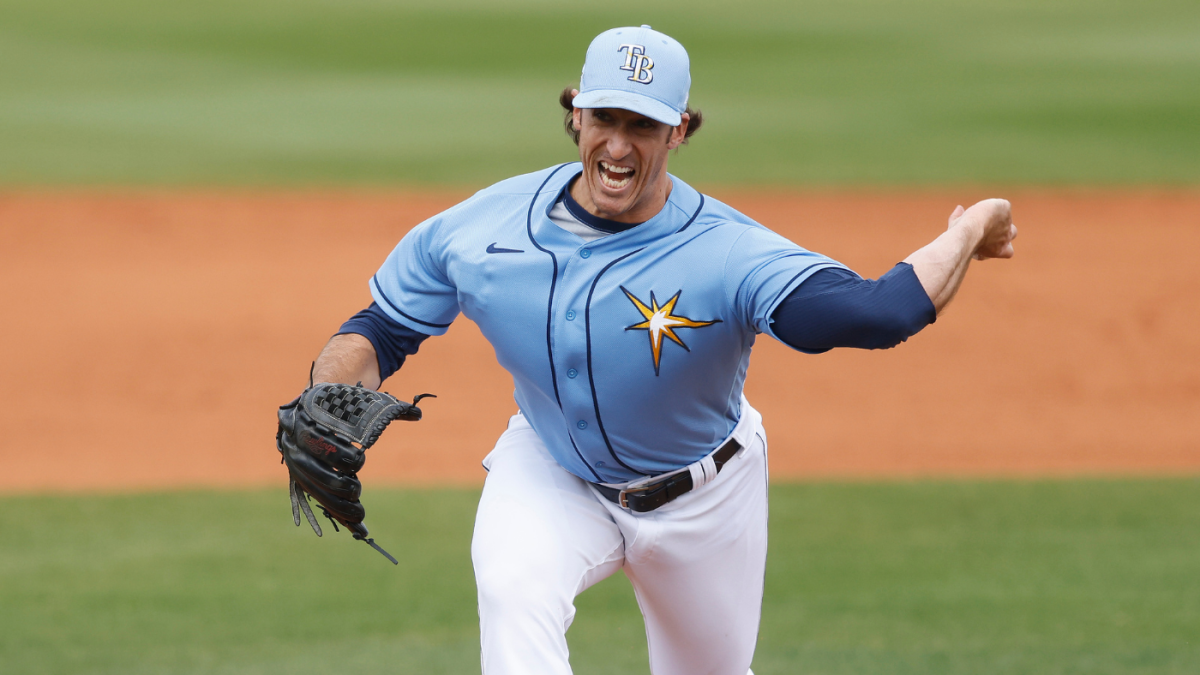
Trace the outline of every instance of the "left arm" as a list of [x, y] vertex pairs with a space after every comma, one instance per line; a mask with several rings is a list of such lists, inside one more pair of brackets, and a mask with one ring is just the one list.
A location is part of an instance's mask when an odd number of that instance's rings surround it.
[[910, 264], [900, 263], [877, 280], [865, 280], [853, 272], [842, 268], [822, 269], [813, 274], [784, 299], [773, 312], [771, 328], [774, 335], [787, 345], [806, 353], [820, 353], [836, 348], [884, 349], [898, 345], [936, 319], [935, 309]]
[[920, 249], [877, 280], [865, 280], [846, 270], [833, 268], [818, 271], [789, 294], [771, 314], [772, 330], [778, 339], [800, 351], [819, 353], [840, 347], [875, 349], [894, 347], [933, 322], [957, 291], [972, 259], [1013, 257], [1012, 241], [1016, 235], [1008, 202], [1003, 200], [987, 200], [964, 211], [960, 205], [951, 216], [948, 230], [928, 245]]
[[911, 264], [928, 296], [939, 314], [955, 295], [972, 260], [982, 260], [990, 258], [1012, 258], [1014, 254], [1013, 241], [1017, 235], [1017, 228], [1012, 222], [1011, 205], [1004, 199], [990, 199], [978, 203], [965, 210], [959, 205], [951, 215], [948, 229], [931, 243], [911, 254], [904, 262]]

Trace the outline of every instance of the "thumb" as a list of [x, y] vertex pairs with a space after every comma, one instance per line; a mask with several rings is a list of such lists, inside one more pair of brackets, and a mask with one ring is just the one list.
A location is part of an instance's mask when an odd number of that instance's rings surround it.
[[965, 211], [963, 205], [958, 205], [954, 210], [949, 218], [948, 223], [948, 227], [952, 227], [959, 218], [963, 215]]

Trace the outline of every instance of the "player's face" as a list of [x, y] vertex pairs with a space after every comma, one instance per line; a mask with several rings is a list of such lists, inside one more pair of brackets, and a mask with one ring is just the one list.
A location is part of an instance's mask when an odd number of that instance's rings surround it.
[[574, 109], [574, 124], [580, 132], [579, 151], [584, 168], [581, 179], [572, 189], [572, 196], [585, 208], [595, 215], [620, 222], [634, 223], [647, 221], [661, 210], [670, 191], [671, 184], [667, 174], [668, 153], [683, 142], [688, 120], [686, 113], [679, 127], [671, 127], [643, 115], [622, 109]]

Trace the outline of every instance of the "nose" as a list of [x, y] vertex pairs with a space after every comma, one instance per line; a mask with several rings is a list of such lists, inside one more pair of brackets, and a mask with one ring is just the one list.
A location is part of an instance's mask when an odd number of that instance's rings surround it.
[[632, 147], [624, 129], [620, 129], [611, 134], [606, 145], [606, 149], [610, 157], [618, 161], [628, 155]]

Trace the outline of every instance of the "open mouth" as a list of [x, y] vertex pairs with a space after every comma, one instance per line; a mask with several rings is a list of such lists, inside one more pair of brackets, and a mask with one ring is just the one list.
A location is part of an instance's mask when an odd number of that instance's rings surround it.
[[606, 186], [613, 189], [621, 189], [628, 185], [635, 173], [634, 169], [630, 167], [622, 167], [609, 164], [603, 161], [599, 161], [599, 173], [602, 183]]

